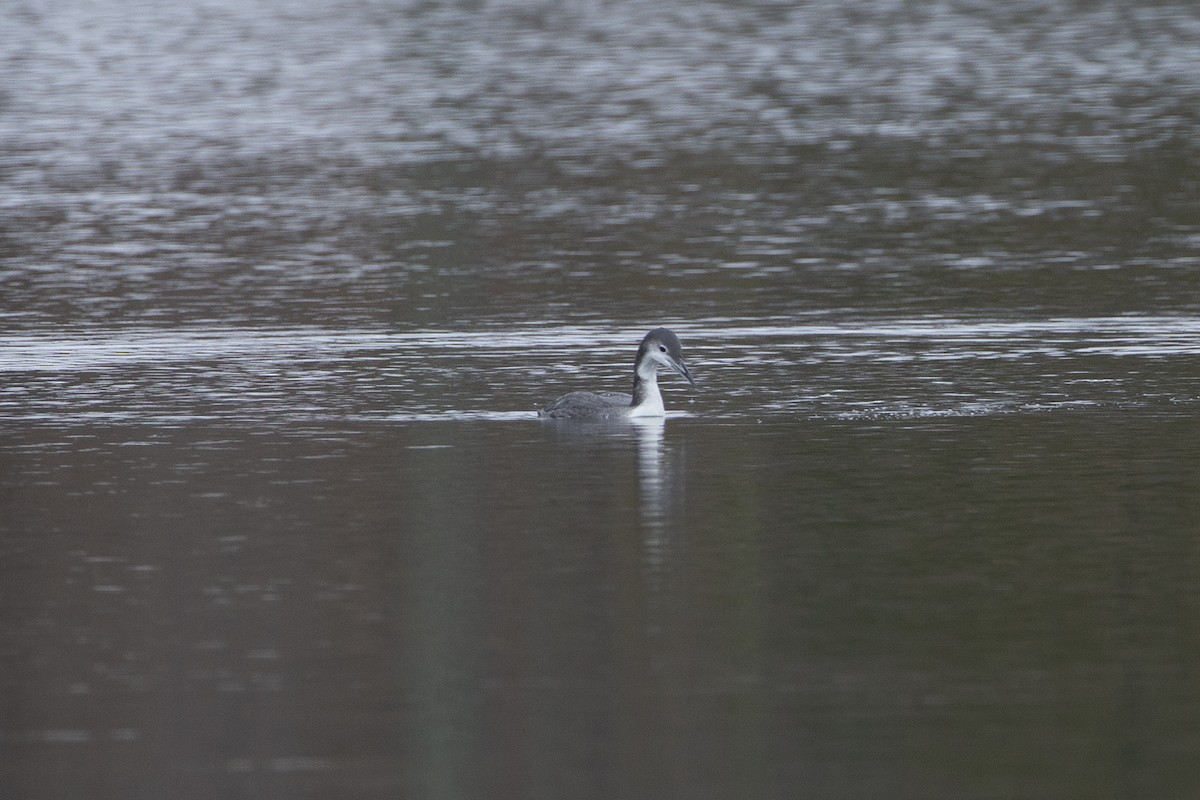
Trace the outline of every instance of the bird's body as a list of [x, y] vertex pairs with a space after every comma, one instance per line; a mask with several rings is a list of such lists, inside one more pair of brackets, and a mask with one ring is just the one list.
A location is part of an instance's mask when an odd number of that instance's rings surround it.
[[633, 398], [627, 394], [616, 392], [597, 393], [582, 391], [572, 392], [557, 399], [544, 409], [538, 412], [540, 416], [556, 418], [609, 418], [629, 416]]
[[674, 333], [665, 328], [657, 328], [647, 333], [639, 346], [635, 363], [635, 374], [632, 395], [615, 392], [571, 392], [557, 399], [538, 414], [543, 417], [563, 419], [593, 419], [597, 420], [664, 416], [665, 412], [661, 393], [656, 382], [659, 367], [666, 367], [676, 372], [695, 385], [694, 381], [682, 359], [681, 345]]

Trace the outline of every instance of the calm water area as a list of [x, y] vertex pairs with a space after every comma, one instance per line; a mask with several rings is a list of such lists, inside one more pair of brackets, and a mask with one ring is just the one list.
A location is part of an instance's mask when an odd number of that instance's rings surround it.
[[[849, 0], [843, 2], [283, 0], [0, 0], [0, 796], [17, 800], [276, 798], [1088, 798], [1198, 798], [1200, 785], [1200, 6], [1190, 2]], [[571, 389], [628, 391], [637, 341], [659, 324], [678, 332], [697, 387], [663, 374], [667, 419], [601, 424], [538, 420], [535, 410]]]

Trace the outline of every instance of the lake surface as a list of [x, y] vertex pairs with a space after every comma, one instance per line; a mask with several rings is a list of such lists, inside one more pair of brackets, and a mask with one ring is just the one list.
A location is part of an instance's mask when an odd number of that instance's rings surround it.
[[[1188, 2], [845, 3], [587, 2], [62, 2], [0, 8], [0, 795], [24, 798], [1011, 798], [1192, 798], [1200, 791], [1200, 321], [1200, 11]], [[570, 389], [627, 390], [636, 343], [657, 324], [677, 331], [698, 387], [664, 374], [665, 420], [603, 425], [538, 420], [535, 410]]]

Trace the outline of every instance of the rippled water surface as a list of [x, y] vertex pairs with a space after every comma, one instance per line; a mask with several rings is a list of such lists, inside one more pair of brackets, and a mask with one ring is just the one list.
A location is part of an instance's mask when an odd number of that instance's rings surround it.
[[[25, 798], [572, 797], [1186, 798], [1200, 795], [1200, 591], [1200, 225], [1200, 11], [1186, 2], [843, 3], [597, 2], [15, 2], [0, 4], [0, 795]], [[698, 388], [663, 375], [667, 420], [600, 426], [538, 421], [535, 410], [570, 389], [627, 390], [637, 340], [660, 323], [678, 332]]]

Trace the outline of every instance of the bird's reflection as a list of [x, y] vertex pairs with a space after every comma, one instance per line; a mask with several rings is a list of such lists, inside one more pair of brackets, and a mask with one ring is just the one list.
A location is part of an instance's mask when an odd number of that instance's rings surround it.
[[649, 572], [661, 572], [669, 568], [671, 534], [677, 527], [674, 522], [678, 515], [682, 490], [681, 464], [673, 456], [677, 454], [665, 445], [665, 417], [648, 417], [644, 418], [579, 422], [558, 425], [556, 420], [549, 421], [555, 436], [574, 445], [592, 448], [601, 442], [624, 449], [628, 442], [636, 443], [636, 467], [638, 494], [638, 520], [641, 528], [644, 565]]
[[654, 571], [663, 570], [668, 558], [668, 523], [674, 508], [674, 498], [671, 490], [677, 483], [677, 472], [665, 456], [664, 448], [665, 418], [648, 418], [633, 421], [638, 443], [638, 479], [640, 498], [639, 510], [644, 533], [644, 552], [647, 567]]

